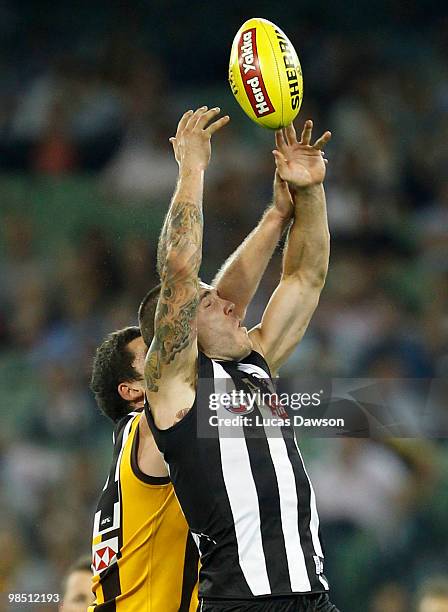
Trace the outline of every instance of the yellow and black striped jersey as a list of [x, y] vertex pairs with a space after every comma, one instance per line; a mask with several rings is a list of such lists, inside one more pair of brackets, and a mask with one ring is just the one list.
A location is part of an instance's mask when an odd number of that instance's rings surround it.
[[168, 477], [151, 477], [141, 473], [137, 463], [139, 436], [138, 425], [143, 412], [132, 412], [119, 422], [114, 432], [114, 449], [112, 465], [95, 513], [92, 545], [93, 589], [96, 603], [89, 607], [88, 612], [191, 612], [197, 609], [198, 552]]

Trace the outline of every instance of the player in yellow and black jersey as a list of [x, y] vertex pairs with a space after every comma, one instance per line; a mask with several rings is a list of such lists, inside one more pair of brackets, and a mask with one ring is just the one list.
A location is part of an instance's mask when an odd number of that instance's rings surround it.
[[[112, 465], [95, 513], [92, 545], [93, 589], [96, 603], [89, 608], [89, 612], [191, 612], [197, 608], [198, 552], [176, 498], [163, 461], [154, 443], [142, 410], [144, 393], [141, 372], [146, 350], [138, 327], [130, 327], [109, 335], [97, 351], [94, 363], [91, 385], [99, 405], [117, 423], [114, 432], [114, 447]], [[120, 419], [120, 414], [129, 409], [133, 410]]]

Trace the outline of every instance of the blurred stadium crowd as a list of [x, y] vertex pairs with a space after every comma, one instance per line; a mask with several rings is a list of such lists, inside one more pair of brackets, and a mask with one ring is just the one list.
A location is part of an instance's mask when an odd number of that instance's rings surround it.
[[[169, 20], [161, 3], [154, 3], [152, 17], [116, 8], [116, 29], [104, 26], [105, 4], [98, 2], [98, 14], [92, 15], [86, 6], [70, 19], [44, 1], [49, 13], [29, 2], [21, 12], [6, 2], [0, 10], [2, 37], [0, 89], [0, 190], [2, 218], [0, 230], [0, 385], [2, 412], [0, 475], [1, 488], [1, 591], [58, 592], [62, 574], [75, 558], [89, 549], [93, 512], [111, 454], [111, 424], [98, 414], [88, 389], [89, 369], [95, 347], [109, 330], [135, 323], [139, 300], [156, 281], [155, 261], [158, 233], [178, 173], [168, 141], [183, 110], [201, 104], [220, 105], [233, 121], [213, 144], [212, 164], [206, 179], [203, 279], [208, 281], [254, 225], [270, 199], [273, 174], [272, 135], [251, 124], [234, 103], [225, 82], [227, 55], [233, 34], [244, 19], [257, 13], [280, 23], [295, 44], [302, 62], [306, 90], [300, 120], [313, 117], [317, 131], [332, 130], [326, 190], [333, 250], [327, 284], [308, 333], [282, 374], [361, 378], [446, 378], [448, 367], [448, 179], [448, 18], [427, 19], [423, 25], [417, 3], [410, 3], [402, 17], [395, 2], [386, 25], [362, 20], [362, 11], [351, 14], [352, 23], [337, 22], [329, 7], [322, 30], [310, 7], [300, 16], [291, 8], [278, 15], [268, 2], [220, 20], [206, 4], [191, 13], [175, 2], [176, 24]], [[393, 441], [308, 439], [303, 444], [317, 493], [328, 557], [327, 573], [334, 588], [334, 602], [348, 612], [375, 612], [409, 612], [416, 587], [428, 576], [448, 571], [448, 446], [445, 439], [434, 439]], [[279, 276], [280, 248], [249, 312], [250, 323], [257, 320]], [[199, 29], [194, 20], [202, 9], [213, 28]], [[406, 409], [413, 401], [404, 393], [396, 399]]]

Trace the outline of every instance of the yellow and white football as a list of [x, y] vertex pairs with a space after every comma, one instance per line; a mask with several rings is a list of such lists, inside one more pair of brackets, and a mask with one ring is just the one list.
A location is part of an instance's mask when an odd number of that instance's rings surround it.
[[301, 66], [295, 49], [283, 31], [268, 20], [260, 18], [252, 18], [245, 22], [236, 34], [232, 45], [229, 69], [229, 82], [233, 95], [246, 114], [259, 125], [272, 129], [282, 128], [290, 124], [298, 114], [301, 105], [303, 93], [303, 80]]

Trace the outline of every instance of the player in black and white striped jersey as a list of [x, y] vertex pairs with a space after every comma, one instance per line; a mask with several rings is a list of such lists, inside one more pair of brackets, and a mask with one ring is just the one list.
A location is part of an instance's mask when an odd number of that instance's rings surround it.
[[[219, 110], [202, 108], [183, 115], [173, 142], [180, 168], [178, 184], [159, 243], [160, 294], [155, 315], [144, 303], [139, 313], [144, 340], [150, 345], [145, 368], [148, 401], [145, 413], [158, 446], [167, 462], [176, 493], [201, 553], [200, 594], [202, 610], [294, 610], [330, 612], [335, 609], [328, 599], [328, 583], [323, 571], [323, 556], [315, 498], [292, 429], [285, 427], [258, 426], [248, 421], [229, 428], [211, 425], [209, 397], [232, 391], [251, 393], [271, 389], [271, 374], [276, 373], [300, 340], [317, 305], [328, 267], [329, 241], [324, 190], [325, 164], [321, 150], [331, 135], [327, 132], [311, 146], [312, 122], [306, 122], [300, 143], [292, 126], [276, 134], [275, 158], [279, 175], [289, 186], [295, 213], [284, 252], [282, 276], [259, 325], [249, 332], [242, 326], [237, 306], [238, 296], [200, 284], [198, 273], [201, 260], [203, 175], [210, 159], [210, 137], [226, 120], [215, 120]], [[253, 406], [252, 417], [274, 416], [270, 407], [261, 403]], [[154, 324], [154, 339], [145, 333]], [[221, 405], [216, 416], [224, 416], [226, 408]]]

